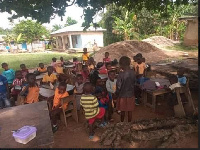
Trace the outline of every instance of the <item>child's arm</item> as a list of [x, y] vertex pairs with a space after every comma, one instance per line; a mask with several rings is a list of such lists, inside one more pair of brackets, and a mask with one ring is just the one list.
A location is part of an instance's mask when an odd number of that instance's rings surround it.
[[20, 93], [20, 96], [22, 96], [28, 91], [29, 85], [28, 85], [24, 87]]
[[10, 92], [9, 87], [7, 82], [6, 84], [7, 96], [8, 100], [10, 97]]

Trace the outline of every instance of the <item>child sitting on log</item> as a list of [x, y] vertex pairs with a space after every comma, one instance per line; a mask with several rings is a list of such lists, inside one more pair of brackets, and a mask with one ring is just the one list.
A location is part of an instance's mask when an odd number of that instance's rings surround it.
[[66, 84], [65, 82], [61, 82], [61, 84], [60, 82], [57, 88], [56, 88], [54, 97], [52, 110], [50, 112], [50, 116], [52, 124], [53, 132], [56, 132], [58, 128], [57, 124], [57, 120], [56, 116], [60, 114], [62, 111], [62, 109], [66, 110], [68, 105], [68, 103], [66, 103], [62, 105], [61, 102], [61, 98], [64, 98], [70, 95], [68, 93], [66, 90], [67, 85]]
[[94, 135], [94, 123], [97, 119], [101, 119], [101, 124], [99, 125], [103, 127], [107, 124], [104, 121], [105, 109], [101, 107], [100, 109], [99, 106], [96, 96], [92, 95], [93, 87], [91, 83], [88, 82], [84, 84], [83, 89], [83, 93], [84, 93], [81, 97], [80, 103], [84, 110], [85, 114], [85, 118], [88, 120], [89, 124], [89, 139], [93, 139]]

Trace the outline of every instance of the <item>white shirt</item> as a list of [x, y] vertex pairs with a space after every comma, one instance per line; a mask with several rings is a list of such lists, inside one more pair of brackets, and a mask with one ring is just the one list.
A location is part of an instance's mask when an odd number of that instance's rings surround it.
[[172, 90], [173, 90], [178, 87], [181, 87], [181, 85], [178, 81], [177, 83], [173, 84], [168, 87]]

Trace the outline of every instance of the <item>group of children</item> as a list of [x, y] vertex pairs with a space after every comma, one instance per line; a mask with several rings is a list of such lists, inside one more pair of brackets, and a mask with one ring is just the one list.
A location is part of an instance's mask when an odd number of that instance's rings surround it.
[[[105, 58], [96, 64], [93, 57], [90, 57], [86, 48], [83, 48], [82, 62], [75, 58], [73, 59], [73, 63], [69, 63], [75, 67], [71, 69], [65, 69], [64, 65], [70, 62], [66, 63], [61, 56], [59, 61], [52, 57], [52, 64], [46, 68], [43, 63], [39, 63], [39, 67], [35, 72], [30, 74], [24, 63], [20, 65], [21, 70], [15, 72], [13, 69], [9, 69], [7, 63], [2, 63], [2, 67], [4, 70], [0, 76], [0, 108], [11, 106], [9, 98], [13, 98], [13, 106], [16, 100], [17, 102], [20, 96], [24, 96], [25, 98], [21, 104], [28, 104], [40, 101], [39, 100], [39, 86], [36, 80], [36, 76], [42, 73], [46, 73], [40, 83], [40, 85], [46, 85], [55, 90], [55, 93], [53, 101], [53, 106], [50, 110], [50, 116], [52, 123], [53, 131], [56, 131], [58, 127], [56, 115], [62, 112], [62, 109], [67, 109], [67, 104], [61, 105], [61, 98], [67, 97], [71, 94], [75, 94], [78, 110], [83, 109], [85, 116], [89, 124], [89, 138], [92, 139], [94, 135], [94, 123], [97, 119], [101, 119], [100, 127], [104, 127], [111, 121], [113, 121], [112, 115], [115, 107], [121, 117], [121, 122], [124, 121], [126, 111], [128, 114], [128, 122], [132, 122], [132, 112], [135, 108], [135, 104], [139, 104], [139, 98], [141, 98], [140, 85], [144, 83], [149, 78], [146, 78], [146, 71], [151, 67], [145, 64], [145, 59], [140, 52], [132, 60], [126, 56], [122, 56], [118, 62], [115, 58], [113, 61], [109, 58], [109, 53], [105, 52]], [[173, 89], [181, 84], [186, 84], [186, 79], [182, 70], [178, 70], [178, 75], [171, 80], [170, 81], [172, 85], [169, 88]], [[71, 93], [67, 92], [66, 89], [68, 83], [75, 85], [75, 90]], [[105, 78], [101, 78], [101, 74], [107, 77]]]

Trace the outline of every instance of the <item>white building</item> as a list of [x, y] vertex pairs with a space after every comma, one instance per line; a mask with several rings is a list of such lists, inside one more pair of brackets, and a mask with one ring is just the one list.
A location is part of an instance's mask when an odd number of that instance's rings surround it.
[[104, 46], [103, 41], [103, 32], [107, 30], [106, 29], [90, 27], [85, 31], [83, 31], [84, 27], [80, 27], [82, 26], [80, 24], [76, 24], [74, 25], [68, 26], [51, 33], [51, 37], [55, 37], [55, 44], [53, 47], [54, 50], [58, 50], [75, 49], [81, 49], [85, 47], [88, 48], [90, 48], [96, 43], [98, 47], [102, 47]]

